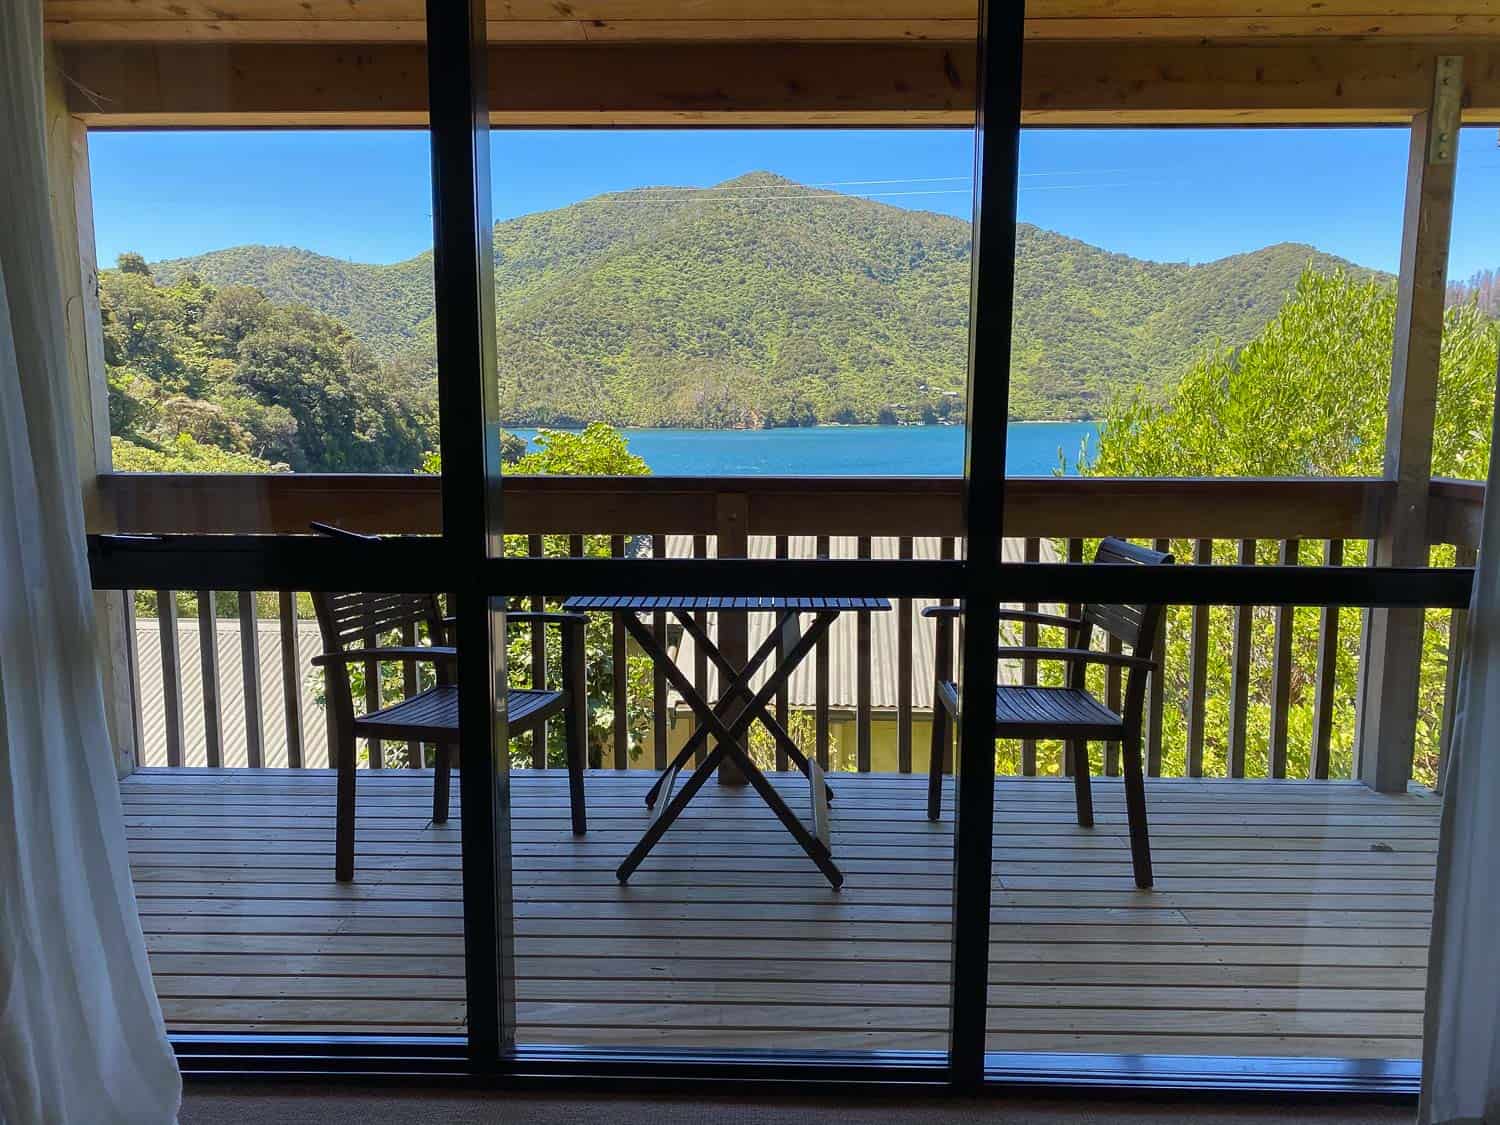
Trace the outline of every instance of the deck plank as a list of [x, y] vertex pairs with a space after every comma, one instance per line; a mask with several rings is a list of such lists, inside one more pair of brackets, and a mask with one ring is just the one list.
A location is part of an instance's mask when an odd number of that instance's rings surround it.
[[[1109, 778], [1096, 783], [1097, 828], [1077, 828], [1066, 781], [1004, 778], [997, 785], [988, 1044], [990, 1049], [1398, 1057], [1418, 1056], [1439, 804], [1424, 794], [1386, 796], [1344, 783], [1152, 780], [1149, 789], [1158, 887], [1146, 893], [1132, 887], [1121, 788]], [[591, 773], [587, 838], [568, 833], [565, 777], [524, 771], [513, 778], [519, 1042], [544, 1044], [933, 1050], [944, 1047], [950, 962], [951, 820], [925, 821], [922, 778], [836, 775], [831, 839], [849, 883], [834, 894], [765, 809], [739, 791], [708, 786], [624, 890], [612, 870], [644, 826], [646, 773]], [[464, 1016], [459, 823], [430, 824], [430, 773], [416, 770], [359, 778], [357, 882], [349, 887], [332, 882], [332, 775], [324, 771], [181, 769], [140, 770], [122, 783], [131, 865], [152, 965], [169, 1028], [182, 1031], [462, 1033]], [[805, 803], [804, 779], [771, 775], [789, 800]]]

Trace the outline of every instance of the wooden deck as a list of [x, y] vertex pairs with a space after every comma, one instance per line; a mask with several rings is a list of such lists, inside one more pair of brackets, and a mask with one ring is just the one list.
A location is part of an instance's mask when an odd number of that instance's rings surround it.
[[[1083, 831], [1072, 822], [1070, 788], [1056, 780], [1008, 779], [999, 783], [989, 1037], [990, 1049], [1398, 1058], [1418, 1055], [1439, 802], [1427, 795], [1382, 796], [1348, 783], [1159, 780], [1148, 783], [1158, 884], [1151, 892], [1132, 887], [1119, 782], [1097, 781], [1098, 828]], [[520, 1043], [702, 1047], [938, 1049], [944, 1047], [949, 960], [952, 820], [931, 824], [924, 818], [923, 778], [834, 774], [833, 848], [849, 882], [835, 894], [752, 792], [709, 785], [625, 889], [612, 872], [644, 826], [648, 774], [590, 773], [588, 837], [570, 836], [563, 774], [514, 775]], [[136, 891], [168, 1027], [177, 1032], [461, 1033], [464, 1025], [458, 824], [430, 825], [430, 774], [401, 770], [360, 776], [357, 883], [341, 887], [332, 880], [333, 777], [325, 771], [140, 770], [122, 783]], [[798, 810], [807, 804], [802, 779], [774, 774]]]

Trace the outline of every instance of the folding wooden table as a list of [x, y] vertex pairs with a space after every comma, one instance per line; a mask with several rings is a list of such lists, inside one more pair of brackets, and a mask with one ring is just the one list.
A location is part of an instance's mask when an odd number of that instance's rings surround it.
[[[653, 816], [643, 836], [617, 870], [617, 878], [625, 883], [717, 767], [726, 760], [735, 765], [836, 890], [845, 880], [830, 852], [828, 805], [832, 793], [817, 762], [805, 755], [767, 707], [777, 692], [842, 612], [890, 611], [887, 598], [787, 596], [746, 597], [626, 595], [573, 597], [564, 602], [567, 612], [617, 612], [632, 637], [656, 662], [698, 718], [698, 727], [649, 790], [645, 801]], [[811, 826], [803, 823], [752, 760], [740, 742], [757, 719], [810, 782]], [[636, 617], [646, 613], [672, 613], [719, 672], [721, 687], [718, 701], [711, 706], [669, 654], [664, 640]], [[717, 647], [693, 614], [702, 613], [772, 613], [776, 626], [744, 665], [739, 668]], [[712, 735], [715, 745], [680, 788], [676, 786], [679, 771]], [[755, 676], [776, 653], [781, 639], [781, 654], [758, 689], [752, 687]], [[806, 631], [799, 627], [803, 613], [814, 618]]]

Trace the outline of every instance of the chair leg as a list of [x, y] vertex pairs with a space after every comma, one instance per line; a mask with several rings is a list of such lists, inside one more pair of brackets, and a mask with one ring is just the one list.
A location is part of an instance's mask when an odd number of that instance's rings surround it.
[[1067, 743], [1067, 751], [1072, 759], [1077, 823], [1083, 827], [1093, 827], [1095, 822], [1092, 799], [1088, 742], [1081, 740]]
[[589, 718], [586, 671], [585, 631], [582, 622], [565, 624], [561, 631], [561, 641], [565, 695], [564, 722], [572, 830], [575, 835], [585, 835], [587, 827], [585, 799], [584, 772], [588, 765], [587, 746]]
[[949, 719], [947, 709], [941, 698], [935, 698], [933, 709], [928, 786], [927, 817], [934, 822], [940, 818], [942, 801], [943, 765], [949, 743], [948, 725]]
[[335, 872], [337, 882], [350, 882], [354, 876], [354, 860], [356, 805], [356, 778], [355, 743], [353, 737], [346, 737], [339, 733], [337, 748]]
[[576, 835], [584, 835], [587, 830], [586, 801], [583, 775], [587, 765], [587, 700], [580, 692], [570, 691], [564, 714], [564, 721], [572, 832]]
[[451, 772], [455, 747], [449, 744], [440, 743], [435, 747], [434, 766], [434, 781], [432, 822], [438, 825], [445, 824], [449, 816], [450, 802]]
[[1138, 887], [1144, 889], [1152, 887], [1153, 880], [1143, 772], [1139, 736], [1125, 739], [1123, 747], [1124, 788], [1135, 882]]

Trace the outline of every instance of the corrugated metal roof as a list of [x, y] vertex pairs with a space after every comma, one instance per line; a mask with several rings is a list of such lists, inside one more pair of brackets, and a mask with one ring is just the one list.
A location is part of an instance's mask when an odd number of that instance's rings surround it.
[[[138, 695], [142, 726], [144, 766], [167, 765], [166, 731], [160, 633], [157, 619], [139, 618], [136, 623]], [[247, 766], [247, 739], [239, 625], [236, 620], [219, 620], [216, 631], [216, 647], [219, 664], [223, 766]], [[263, 763], [267, 766], [287, 766], [285, 714], [281, 673], [281, 651], [279, 623], [263, 620], [258, 627], [259, 682], [263, 732]], [[198, 623], [192, 619], [178, 622], [178, 641], [184, 728], [183, 765], [207, 765]], [[322, 650], [320, 634], [315, 621], [300, 621], [298, 634], [299, 666], [301, 671], [303, 762], [308, 767], [325, 767], [328, 763], [327, 724], [323, 708], [315, 700], [319, 685], [309, 661]]]

